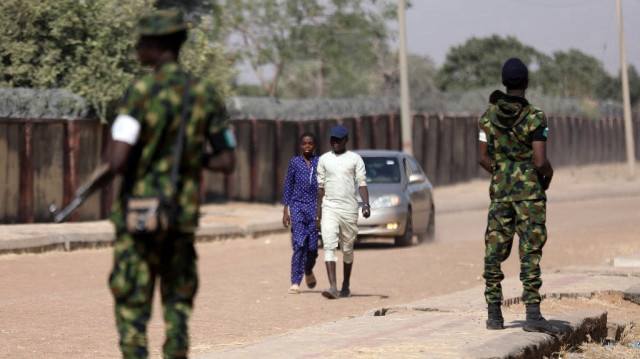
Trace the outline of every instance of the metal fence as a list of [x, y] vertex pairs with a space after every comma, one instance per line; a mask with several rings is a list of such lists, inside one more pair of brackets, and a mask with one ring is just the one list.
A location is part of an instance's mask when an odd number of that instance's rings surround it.
[[[332, 126], [339, 123], [345, 125], [350, 131], [349, 149], [401, 149], [401, 126], [399, 113], [333, 119], [312, 120], [250, 119], [234, 119], [232, 123], [235, 129], [238, 142], [237, 155], [237, 165], [235, 173], [225, 178], [220, 175], [207, 175], [203, 194], [207, 201], [222, 200], [234, 200], [268, 202], [280, 201], [289, 160], [299, 153], [297, 139], [303, 132], [310, 131], [316, 133], [319, 140], [317, 150], [320, 154], [329, 150], [328, 132]], [[412, 116], [412, 132], [413, 152], [418, 162], [422, 165], [431, 181], [437, 186], [458, 183], [485, 175], [477, 164], [477, 121], [480, 116], [446, 116], [435, 114], [418, 113]], [[626, 157], [624, 142], [624, 126], [622, 118], [605, 118], [594, 120], [571, 116], [551, 116], [549, 117], [550, 135], [548, 142], [548, 155], [555, 166], [575, 166], [599, 163], [624, 162]], [[635, 138], [640, 138], [640, 122], [637, 117], [634, 121]], [[636, 157], [640, 156], [640, 146], [636, 145]]]
[[[228, 104], [238, 143], [236, 171], [230, 175], [203, 173], [202, 196], [205, 202], [232, 200], [267, 202], [277, 202], [281, 200], [285, 176], [290, 159], [299, 153], [297, 139], [303, 132], [311, 131], [317, 134], [319, 141], [317, 151], [321, 153], [329, 150], [329, 130], [335, 124], [344, 124], [350, 131], [349, 149], [401, 149], [401, 125], [397, 102], [392, 99], [369, 100], [305, 101], [258, 99], [253, 100], [230, 98]], [[87, 178], [102, 156], [108, 128], [96, 118], [86, 118], [87, 112], [81, 101], [73, 103], [56, 117], [42, 118], [32, 111], [28, 117], [0, 111], [0, 223], [37, 222], [50, 222], [47, 208], [51, 202], [66, 203], [70, 201], [76, 188]], [[478, 113], [470, 115], [446, 115], [419, 111], [412, 115], [413, 153], [433, 183], [437, 186], [462, 182], [484, 175], [476, 162]], [[625, 161], [624, 130], [622, 116], [616, 116], [591, 119], [575, 115], [549, 115], [550, 137], [548, 142], [549, 156], [554, 166], [579, 165]], [[115, 190], [112, 185], [86, 202], [72, 220], [93, 220], [106, 217]], [[636, 115], [633, 125], [635, 139], [640, 138], [640, 121]], [[636, 140], [635, 156], [640, 158], [640, 148]]]

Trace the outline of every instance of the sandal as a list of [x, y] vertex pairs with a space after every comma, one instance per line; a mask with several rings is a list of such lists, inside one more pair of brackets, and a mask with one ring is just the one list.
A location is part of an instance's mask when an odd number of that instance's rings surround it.
[[299, 285], [295, 285], [294, 283], [289, 289], [288, 293], [291, 294], [300, 294], [300, 292]]
[[329, 289], [326, 290], [322, 292], [322, 294], [325, 298], [332, 299], [337, 299], [339, 298], [338, 293], [337, 291], [333, 291]]
[[305, 278], [306, 284], [309, 289], [314, 289], [317, 283], [316, 279], [312, 271], [310, 274], [305, 274]]

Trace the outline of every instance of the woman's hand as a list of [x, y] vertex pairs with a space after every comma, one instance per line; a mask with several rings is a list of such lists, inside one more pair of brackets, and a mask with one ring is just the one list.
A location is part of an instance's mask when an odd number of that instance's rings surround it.
[[282, 223], [285, 228], [289, 228], [291, 225], [291, 221], [290, 216], [288, 210], [288, 206], [285, 206], [283, 213]]

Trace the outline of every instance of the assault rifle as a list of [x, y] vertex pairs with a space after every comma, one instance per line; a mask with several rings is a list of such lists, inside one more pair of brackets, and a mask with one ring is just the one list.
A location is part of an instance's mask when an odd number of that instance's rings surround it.
[[59, 211], [54, 202], [49, 207], [49, 211], [55, 223], [60, 223], [66, 220], [90, 195], [97, 189], [103, 186], [107, 180], [111, 178], [108, 163], [103, 163], [94, 170], [89, 179], [77, 189], [74, 200]]

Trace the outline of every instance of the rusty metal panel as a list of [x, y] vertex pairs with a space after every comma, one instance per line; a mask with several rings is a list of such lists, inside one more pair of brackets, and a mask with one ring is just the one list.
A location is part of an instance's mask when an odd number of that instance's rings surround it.
[[437, 183], [444, 185], [452, 183], [453, 158], [454, 124], [451, 118], [445, 118], [440, 118], [439, 137], [440, 139], [438, 149], [438, 153], [439, 157], [438, 160]]
[[[253, 151], [252, 140], [252, 120], [234, 120], [233, 124], [235, 131], [235, 135], [238, 146], [235, 151], [236, 163], [235, 170], [232, 176], [233, 187], [231, 190], [231, 198], [238, 200], [243, 200], [247, 201], [251, 199], [251, 168]], [[208, 183], [213, 179], [217, 178], [216, 175], [207, 174]]]
[[19, 185], [20, 201], [19, 211], [21, 222], [27, 223], [31, 223], [34, 221], [33, 210], [33, 164], [33, 152], [32, 148], [33, 136], [33, 122], [27, 121], [22, 126], [23, 137], [20, 146], [20, 181]]
[[619, 161], [622, 162], [626, 161], [625, 133], [624, 122], [624, 118], [617, 118], [615, 121], [615, 129], [614, 133], [615, 133], [614, 137], [616, 138], [615, 145], [616, 143], [616, 154], [615, 161]]
[[411, 135], [412, 137], [412, 149], [413, 155], [418, 163], [423, 164], [424, 153], [423, 148], [425, 125], [425, 116], [421, 114], [413, 115], [411, 119], [412, 125]]
[[583, 128], [584, 130], [584, 134], [582, 137], [582, 146], [581, 153], [584, 155], [582, 160], [584, 164], [590, 164], [597, 163], [596, 142], [595, 121], [587, 119], [585, 119]]
[[373, 132], [372, 116], [364, 116], [360, 118], [359, 130], [360, 134], [359, 139], [359, 149], [368, 149], [373, 148], [372, 141]]
[[478, 136], [478, 121], [479, 117], [471, 117], [464, 119], [465, 124], [464, 129], [466, 134], [465, 143], [465, 165], [464, 180], [467, 181], [472, 179], [476, 176], [479, 166], [477, 162], [478, 144], [477, 146]]
[[373, 131], [373, 143], [374, 149], [386, 149], [388, 142], [388, 120], [386, 116], [375, 116], [373, 124], [374, 124]]
[[[73, 125], [77, 140], [74, 141], [77, 147], [76, 170], [76, 180], [79, 185], [84, 183], [99, 164], [101, 160], [102, 141], [103, 137], [102, 132], [104, 128], [98, 121], [76, 120], [68, 122], [68, 128]], [[101, 199], [98, 191], [88, 198], [78, 211], [77, 219], [81, 221], [96, 220], [101, 218]], [[72, 131], [68, 131], [70, 139]]]
[[438, 117], [434, 116], [429, 116], [427, 122], [426, 130], [425, 159], [423, 167], [428, 177], [434, 184], [438, 184], [438, 169], [439, 151], [438, 151], [440, 139], [439, 135], [440, 131], [440, 121]]
[[465, 180], [466, 163], [469, 161], [466, 151], [467, 144], [466, 131], [466, 123], [465, 118], [456, 117], [450, 119], [452, 127], [451, 143], [452, 149], [451, 156], [452, 154], [452, 164], [450, 182], [448, 183], [456, 183]]
[[255, 160], [252, 165], [257, 171], [255, 176], [251, 176], [253, 181], [257, 181], [252, 186], [252, 198], [254, 201], [269, 202], [276, 200], [274, 192], [276, 147], [275, 144], [275, 121], [267, 120], [257, 121], [255, 129], [257, 131], [256, 142], [256, 149]]
[[296, 156], [301, 154], [299, 147], [299, 138], [302, 133], [301, 129], [300, 122], [291, 122], [281, 121], [279, 127], [276, 127], [276, 144], [279, 148], [276, 152], [277, 161], [275, 171], [276, 176], [275, 181], [275, 186], [274, 191], [275, 201], [280, 202], [282, 198], [286, 176], [291, 159]]
[[33, 135], [31, 143], [32, 149], [32, 165], [31, 169], [33, 174], [33, 204], [32, 213], [34, 221], [39, 222], [46, 222], [50, 221], [50, 215], [48, 209], [49, 205], [53, 202], [59, 204], [63, 203], [63, 193], [65, 172], [64, 161], [65, 155], [64, 151], [65, 131], [63, 122], [54, 122], [48, 123], [38, 122], [33, 124]]
[[388, 114], [388, 136], [387, 149], [401, 151], [402, 149], [402, 126], [401, 119], [400, 115], [396, 114]]
[[22, 126], [20, 123], [4, 121], [0, 123], [0, 223], [15, 223], [20, 221], [20, 195], [19, 190], [20, 182], [20, 145], [23, 140]]
[[[614, 143], [613, 145], [614, 137], [610, 136], [604, 136], [605, 143], [604, 144], [604, 149], [603, 153], [605, 162], [609, 162], [613, 161], [613, 153]], [[603, 123], [603, 128], [602, 134], [610, 134], [613, 130], [613, 118], [607, 118]]]

